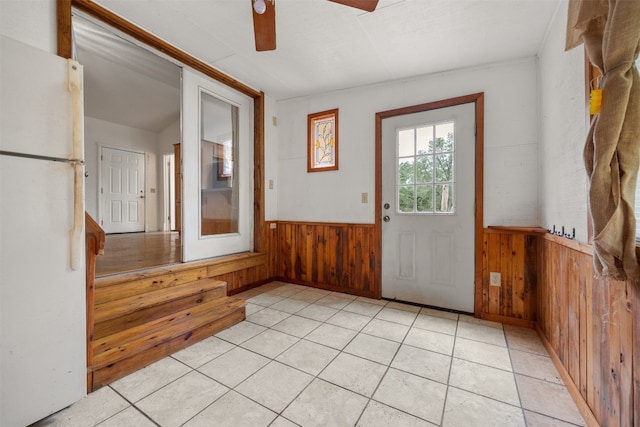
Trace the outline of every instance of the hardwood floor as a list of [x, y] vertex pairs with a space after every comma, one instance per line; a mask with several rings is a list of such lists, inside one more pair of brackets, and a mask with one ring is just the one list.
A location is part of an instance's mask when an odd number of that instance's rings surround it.
[[158, 266], [175, 264], [182, 262], [182, 242], [178, 232], [150, 232], [148, 233], [135, 233], [111, 234], [106, 236], [104, 255], [97, 257], [96, 270], [96, 277], [100, 277], [133, 271]]

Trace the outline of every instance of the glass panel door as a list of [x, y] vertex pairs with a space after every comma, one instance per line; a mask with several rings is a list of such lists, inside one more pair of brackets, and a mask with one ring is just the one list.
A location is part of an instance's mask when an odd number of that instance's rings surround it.
[[253, 244], [253, 167], [253, 99], [188, 69], [183, 69], [182, 90], [182, 213], [183, 261], [190, 261], [249, 251]]
[[238, 166], [238, 134], [237, 129], [238, 107], [205, 92], [201, 92], [201, 137], [200, 141], [201, 163], [200, 171], [201, 177], [200, 183], [201, 189], [200, 212], [200, 235], [205, 236], [238, 232], [239, 201], [238, 186], [238, 174], [234, 173]]

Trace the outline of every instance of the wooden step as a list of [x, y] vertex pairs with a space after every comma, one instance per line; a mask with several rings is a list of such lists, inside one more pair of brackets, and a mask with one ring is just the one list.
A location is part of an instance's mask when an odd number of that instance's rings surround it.
[[218, 301], [207, 303], [149, 323], [95, 342], [94, 349], [96, 353], [88, 375], [92, 391], [189, 346], [241, 321], [245, 318], [245, 310], [244, 301], [225, 297]]
[[225, 315], [229, 311], [244, 307], [244, 301], [229, 297], [223, 297], [210, 302], [191, 307], [105, 337], [93, 341], [93, 367], [101, 367], [127, 357], [134, 353], [146, 350], [154, 345], [154, 341], [172, 338], [179, 335], [186, 330], [192, 330], [207, 323], [211, 320]]
[[119, 299], [162, 289], [169, 288], [174, 286], [205, 279], [209, 277], [206, 266], [187, 270], [159, 272], [153, 271], [117, 276], [101, 278], [96, 279], [95, 288], [95, 304], [102, 304]]
[[95, 340], [167, 315], [178, 311], [226, 296], [226, 283], [213, 279], [203, 279], [194, 282], [162, 289], [113, 301], [95, 306], [93, 339]]

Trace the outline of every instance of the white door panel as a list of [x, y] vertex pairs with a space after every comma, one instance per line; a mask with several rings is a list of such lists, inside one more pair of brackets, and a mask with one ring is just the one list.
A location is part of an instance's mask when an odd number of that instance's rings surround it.
[[[382, 297], [390, 298], [450, 309], [474, 312], [474, 258], [475, 144], [475, 105], [471, 103], [384, 119], [382, 126], [382, 201], [383, 205], [382, 214], [386, 219], [382, 224]], [[440, 129], [452, 129], [453, 155], [454, 160], [446, 173], [439, 175], [439, 169], [418, 165], [420, 158], [428, 159], [421, 165], [446, 164], [451, 153], [442, 142], [440, 148], [436, 148]], [[416, 154], [413, 160], [407, 160], [402, 138], [405, 130], [414, 133], [413, 152], [423, 154], [432, 153], [421, 157]], [[425, 128], [434, 133], [431, 138], [420, 137]], [[408, 164], [414, 174], [407, 178], [403, 174]], [[407, 200], [413, 199], [413, 211], [407, 208]], [[403, 188], [409, 192], [402, 196]], [[431, 169], [432, 173], [420, 172]]]
[[144, 211], [145, 205], [144, 200], [145, 154], [117, 149], [102, 147], [101, 152], [101, 224], [106, 233], [145, 232]]

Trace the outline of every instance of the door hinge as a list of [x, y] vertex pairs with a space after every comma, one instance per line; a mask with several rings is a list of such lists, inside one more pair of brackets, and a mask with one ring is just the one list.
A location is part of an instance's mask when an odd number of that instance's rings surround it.
[[105, 225], [104, 224], [103, 220], [100, 221], [101, 225]]
[[103, 188], [100, 189], [101, 194], [105, 193], [103, 192]]
[[101, 155], [100, 158], [101, 162], [103, 159], [103, 155]]

